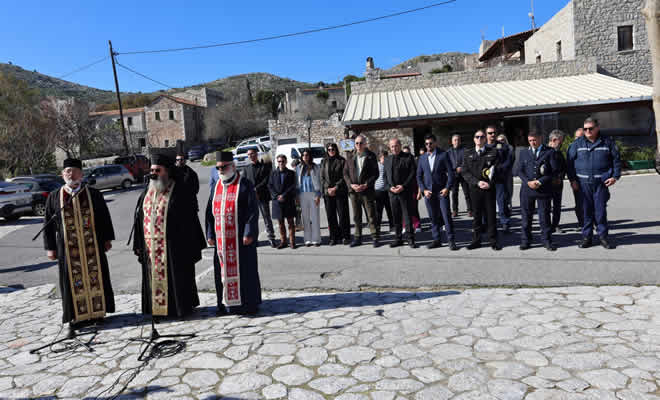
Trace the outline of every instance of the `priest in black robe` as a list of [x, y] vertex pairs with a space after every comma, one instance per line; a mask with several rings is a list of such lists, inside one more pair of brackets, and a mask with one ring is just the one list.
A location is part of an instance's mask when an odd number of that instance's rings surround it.
[[191, 313], [195, 307], [199, 305], [199, 300], [195, 277], [195, 264], [202, 259], [201, 250], [206, 247], [203, 231], [196, 212], [196, 199], [194, 195], [175, 172], [173, 160], [166, 155], [156, 154], [152, 156], [149, 185], [139, 197], [136, 208], [133, 228], [134, 236], [133, 250], [142, 268], [142, 313], [157, 316], [181, 317]]
[[66, 185], [50, 193], [46, 201], [44, 239], [44, 247], [50, 260], [58, 260], [59, 272], [59, 290], [61, 295], [63, 314], [62, 319], [63, 323], [69, 323], [70, 332], [79, 327], [81, 322], [103, 318], [105, 314], [115, 312], [114, 296], [110, 278], [108, 263], [105, 253], [110, 250], [115, 237], [111, 217], [103, 196], [99, 191], [82, 184], [82, 161], [75, 159], [65, 159], [62, 175]]
[[230, 314], [255, 315], [262, 301], [260, 280], [258, 271], [257, 244], [259, 231], [258, 224], [259, 210], [254, 185], [237, 171], [231, 152], [217, 152], [216, 157], [216, 167], [220, 178], [212, 190], [206, 210], [206, 237], [209, 246], [215, 246], [214, 259], [214, 266], [218, 311], [218, 315]]

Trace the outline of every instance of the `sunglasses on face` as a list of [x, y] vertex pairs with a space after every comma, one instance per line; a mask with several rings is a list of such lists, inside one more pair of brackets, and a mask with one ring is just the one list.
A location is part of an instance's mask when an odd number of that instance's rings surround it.
[[177, 157], [176, 162], [180, 162], [185, 160], [182, 158], [178, 158]]
[[485, 132], [489, 135], [495, 135], [496, 132]]
[[356, 145], [361, 145], [364, 143], [362, 142], [355, 142]]
[[426, 146], [430, 146], [434, 144], [434, 142], [426, 142], [425, 144]]
[[278, 160], [277, 163], [280, 164], [284, 164], [287, 162], [283, 160]]
[[478, 135], [473, 138], [479, 139], [483, 139], [486, 137], [482, 135]]
[[592, 131], [596, 129], [595, 127], [584, 127], [583, 130], [586, 131]]
[[223, 171], [227, 169], [229, 167], [233, 165], [231, 164], [225, 164], [227, 165], [217, 166], [216, 167], [217, 170], [221, 170]]

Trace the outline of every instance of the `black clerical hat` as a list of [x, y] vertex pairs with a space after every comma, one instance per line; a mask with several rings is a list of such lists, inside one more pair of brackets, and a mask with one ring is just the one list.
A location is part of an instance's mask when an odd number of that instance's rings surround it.
[[72, 158], [68, 158], [63, 161], [63, 168], [65, 169], [70, 167], [74, 167], [79, 169], [83, 168], [81, 160]]
[[221, 152], [216, 152], [216, 161], [219, 162], [229, 162], [233, 161], [233, 153], [228, 151], [219, 151]]
[[165, 167], [170, 168], [174, 166], [174, 162], [173, 161], [170, 157], [165, 154], [161, 154], [157, 153], [156, 154], [152, 154], [151, 159], [151, 164], [154, 165], [160, 165]]

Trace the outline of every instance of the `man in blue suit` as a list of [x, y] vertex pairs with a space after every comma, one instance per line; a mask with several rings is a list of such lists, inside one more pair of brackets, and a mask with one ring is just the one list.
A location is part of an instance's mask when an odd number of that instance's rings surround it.
[[531, 230], [532, 220], [536, 202], [538, 205], [539, 221], [544, 247], [550, 251], [556, 250], [551, 238], [551, 230], [550, 205], [553, 193], [553, 178], [555, 177], [558, 166], [554, 149], [542, 145], [541, 135], [535, 131], [530, 131], [528, 135], [529, 149], [520, 153], [520, 157], [518, 175], [521, 180], [520, 202], [521, 208], [521, 239], [520, 250], [528, 250], [532, 239]]
[[432, 236], [433, 240], [426, 248], [433, 249], [441, 246], [441, 231], [443, 224], [450, 250], [457, 250], [454, 237], [454, 232], [449, 200], [449, 194], [455, 179], [453, 169], [447, 152], [436, 147], [436, 137], [429, 133], [425, 138], [426, 153], [420, 156], [416, 173], [416, 177], [418, 185], [423, 194], [426, 205], [432, 224]]

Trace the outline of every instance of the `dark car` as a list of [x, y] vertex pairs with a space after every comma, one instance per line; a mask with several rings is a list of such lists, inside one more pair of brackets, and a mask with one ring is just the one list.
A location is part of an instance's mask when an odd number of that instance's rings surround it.
[[113, 163], [115, 164], [124, 166], [132, 175], [135, 179], [136, 182], [143, 182], [145, 176], [150, 173], [150, 160], [146, 156], [142, 155], [131, 155], [129, 156], [124, 156], [116, 158]]
[[207, 147], [199, 145], [201, 146], [195, 146], [190, 148], [188, 152], [188, 160], [193, 161], [203, 159], [203, 158], [206, 153], [206, 148]]
[[11, 179], [11, 183], [27, 186], [32, 195], [32, 212], [34, 215], [41, 216], [45, 216], [45, 204], [48, 197], [49, 193], [59, 188], [63, 185], [63, 179], [60, 183], [61, 177], [58, 181], [57, 176], [39, 175], [24, 177], [18, 177]]

